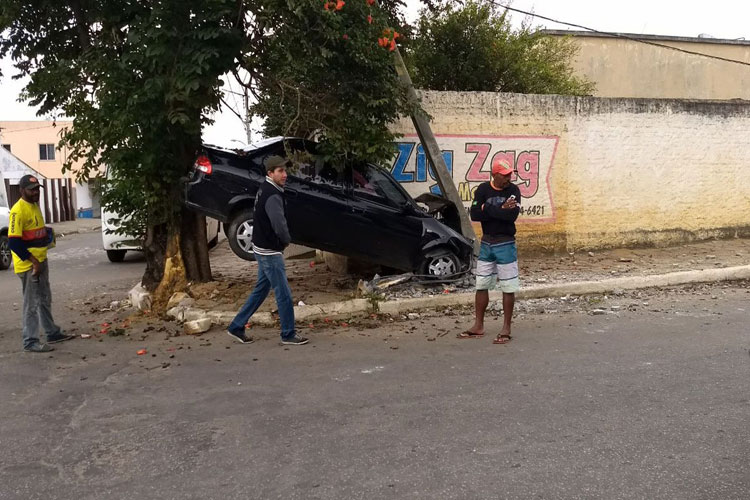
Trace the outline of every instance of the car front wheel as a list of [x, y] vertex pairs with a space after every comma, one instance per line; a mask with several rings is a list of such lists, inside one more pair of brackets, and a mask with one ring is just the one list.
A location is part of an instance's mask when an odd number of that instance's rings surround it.
[[424, 259], [420, 269], [420, 274], [426, 277], [436, 279], [441, 278], [454, 277], [459, 273], [460, 265], [458, 257], [451, 251], [446, 249], [446, 250], [436, 253]]
[[253, 231], [253, 210], [243, 210], [236, 215], [229, 224], [227, 237], [232, 251], [239, 257], [245, 260], [251, 261], [255, 260], [255, 255], [253, 249], [252, 239]]
[[9, 268], [12, 260], [8, 237], [5, 234], [0, 237], [0, 270], [5, 270]]

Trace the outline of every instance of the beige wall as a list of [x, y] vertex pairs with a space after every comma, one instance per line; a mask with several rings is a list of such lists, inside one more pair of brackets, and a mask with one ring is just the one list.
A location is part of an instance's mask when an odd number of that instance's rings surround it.
[[[62, 170], [63, 163], [67, 158], [67, 150], [58, 148], [61, 131], [73, 123], [68, 121], [0, 121], [0, 144], [10, 144], [12, 154], [49, 179], [57, 178], [70, 177], [70, 172], [63, 175]], [[55, 144], [55, 161], [40, 160], [39, 144]]]
[[[704, 238], [750, 235], [750, 161], [748, 157], [750, 130], [750, 103], [640, 99], [582, 98], [556, 96], [480, 93], [428, 92], [423, 94], [424, 107], [432, 116], [434, 133], [451, 136], [438, 138], [442, 149], [451, 149], [454, 181], [464, 193], [488, 178], [492, 158], [513, 158], [522, 175], [515, 182], [524, 183], [522, 205], [526, 208], [542, 207], [519, 218], [519, 242], [527, 249], [572, 250], [620, 246], [663, 245]], [[404, 176], [416, 171], [418, 159], [415, 150], [407, 160], [395, 160], [394, 173]], [[428, 178], [424, 181], [403, 183], [414, 196], [426, 191], [435, 182]], [[410, 120], [402, 120], [397, 127], [404, 134], [414, 134]], [[483, 164], [478, 166], [478, 143], [487, 151]], [[402, 142], [417, 142], [414, 138], [405, 137]]]
[[[686, 98], [691, 99], [750, 99], [750, 67], [743, 65], [687, 54], [630, 40], [575, 32], [573, 38], [580, 50], [574, 62], [574, 68], [577, 74], [584, 76], [596, 84], [594, 95], [604, 97]], [[704, 38], [665, 37], [642, 35], [627, 35], [633, 37], [640, 37], [646, 41], [750, 63], [750, 42]], [[554, 35], [569, 32], [546, 31]]]

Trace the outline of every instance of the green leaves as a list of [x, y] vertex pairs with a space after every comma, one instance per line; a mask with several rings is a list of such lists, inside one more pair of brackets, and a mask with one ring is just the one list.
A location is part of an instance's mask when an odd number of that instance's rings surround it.
[[[387, 126], [411, 109], [398, 80], [388, 51], [378, 46], [377, 41], [385, 28], [393, 28], [395, 7], [389, 10], [369, 6], [364, 0], [348, 0], [340, 10], [325, 10], [321, 0], [289, 0], [285, 2], [263, 2], [263, 30], [253, 34], [253, 45], [245, 50], [254, 54], [252, 65], [245, 68], [255, 76], [259, 98], [252, 112], [265, 118], [265, 134], [270, 135], [290, 135], [317, 138], [321, 144], [323, 155], [332, 158], [344, 157], [383, 161], [392, 157], [394, 136]], [[368, 22], [368, 15], [372, 15], [372, 23]]]
[[419, 21], [416, 37], [405, 57], [416, 86], [432, 90], [477, 91], [585, 95], [592, 92], [594, 84], [574, 75], [571, 66], [577, 51], [571, 40], [545, 37], [525, 23], [515, 31], [505, 13], [500, 13], [488, 0], [469, 1], [462, 7], [450, 7], [444, 11], [423, 14]]

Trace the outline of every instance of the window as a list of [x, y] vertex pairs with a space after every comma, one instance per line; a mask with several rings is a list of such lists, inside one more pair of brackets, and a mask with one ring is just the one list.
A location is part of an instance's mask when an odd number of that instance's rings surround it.
[[2, 147], [4, 148], [9, 152], [11, 152], [11, 145], [9, 144], [3, 144]]
[[355, 196], [378, 203], [396, 207], [400, 207], [405, 203], [409, 201], [402, 191], [396, 184], [397, 183], [383, 171], [371, 165], [364, 164], [354, 165], [352, 172], [352, 183]]
[[39, 144], [39, 159], [46, 161], [55, 161], [55, 148], [54, 144]]
[[342, 187], [346, 184], [344, 172], [344, 168], [338, 168], [330, 163], [321, 161], [319, 158], [306, 163], [300, 163], [293, 168], [291, 174], [301, 179], [318, 184], [331, 186]]

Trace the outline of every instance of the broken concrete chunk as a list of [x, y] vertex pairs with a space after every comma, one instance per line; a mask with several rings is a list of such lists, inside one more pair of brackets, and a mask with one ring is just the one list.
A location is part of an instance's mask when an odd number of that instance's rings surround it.
[[211, 328], [212, 323], [211, 318], [205, 317], [200, 319], [186, 322], [183, 327], [184, 329], [184, 333], [193, 335], [203, 333], [207, 331]]
[[147, 311], [151, 309], [152, 300], [149, 292], [140, 284], [139, 284], [129, 291], [129, 297], [132, 305], [138, 309], [142, 311]]
[[167, 309], [170, 309], [179, 305], [187, 305], [185, 304], [181, 304], [181, 302], [187, 299], [192, 300], [187, 293], [183, 292], [175, 292], [170, 298], [167, 305]]

